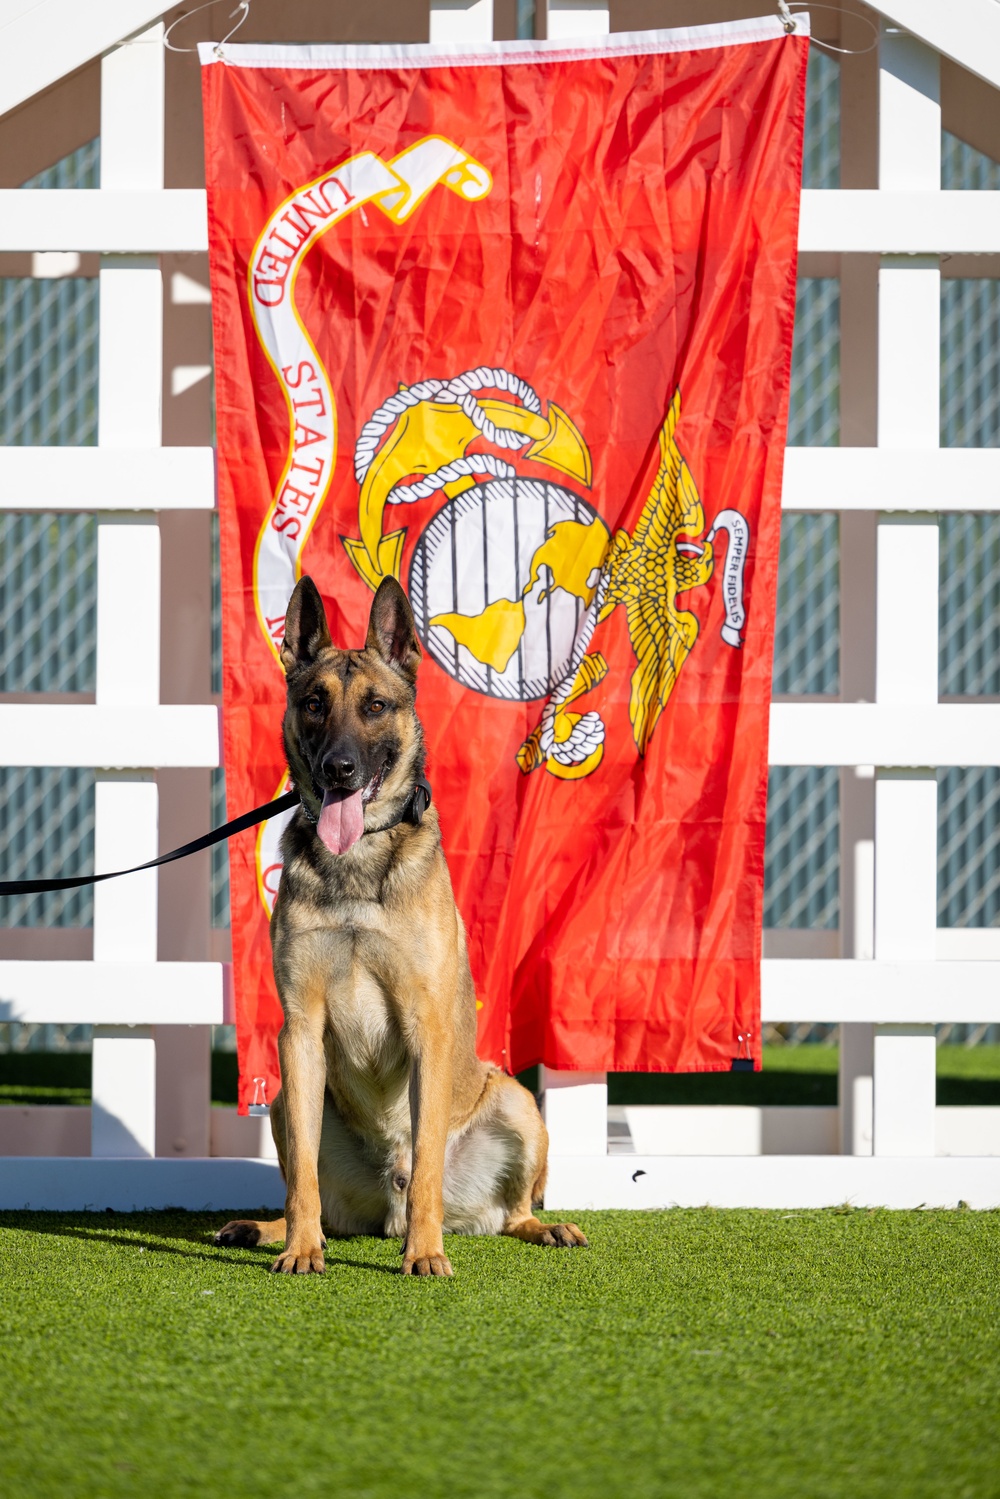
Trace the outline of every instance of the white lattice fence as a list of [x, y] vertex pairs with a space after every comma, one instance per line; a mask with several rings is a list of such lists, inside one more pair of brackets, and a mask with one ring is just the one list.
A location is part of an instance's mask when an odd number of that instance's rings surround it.
[[[939, 511], [1000, 512], [1000, 455], [988, 449], [940, 447], [940, 260], [946, 253], [1000, 253], [1000, 193], [941, 191], [937, 55], [913, 39], [886, 28], [880, 41], [880, 190], [807, 189], [799, 241], [806, 252], [880, 255], [878, 445], [872, 448], [796, 447], [788, 451], [784, 503], [791, 513], [878, 510], [875, 702], [783, 701], [772, 712], [772, 764], [780, 768], [876, 767], [874, 960], [766, 960], [763, 971], [764, 1021], [871, 1026], [874, 1154], [737, 1157], [608, 1155], [605, 1078], [547, 1073], [544, 1104], [552, 1138], [549, 1206], [648, 1206], [672, 1201], [796, 1205], [854, 1199], [892, 1204], [965, 1200], [978, 1205], [1000, 1201], [997, 1163], [992, 1158], [935, 1156], [934, 1024], [1000, 1021], [1000, 964], [936, 959], [938, 766], [990, 769], [1000, 765], [1000, 704], [939, 702]], [[95, 859], [100, 867], [149, 858], [157, 841], [156, 767], [218, 765], [218, 717], [212, 708], [161, 705], [153, 663], [159, 659], [159, 547], [151, 511], [213, 506], [211, 450], [159, 447], [162, 298], [158, 253], [202, 251], [206, 242], [204, 194], [163, 188], [163, 67], [159, 27], [106, 54], [102, 65], [101, 190], [0, 195], [0, 250], [100, 252], [98, 446], [0, 449], [0, 506], [12, 511], [97, 513], [96, 700], [91, 704], [0, 704], [0, 757], [7, 766], [95, 768]], [[142, 1026], [223, 1021], [222, 965], [156, 961], [156, 878], [142, 875], [95, 893], [93, 962], [0, 962], [1, 1019], [95, 1024], [92, 1159], [0, 1165], [0, 1203], [44, 1205], [260, 1202], [281, 1197], [273, 1167], [242, 1175], [232, 1163], [152, 1160], [154, 1039]], [[432, 38], [483, 36], [490, 6], [432, 8]], [[606, 9], [552, 3], [550, 37], [608, 28]], [[818, 326], [833, 329], [835, 296], [824, 275], [807, 294]], [[821, 408], [806, 401], [800, 416], [813, 440], [834, 440]], [[832, 379], [836, 340], [831, 332], [814, 365], [819, 385]], [[828, 838], [821, 795], [814, 803], [817, 838]], [[821, 178], [831, 171], [828, 139], [814, 165]], [[993, 38], [1000, 80], [1000, 32]]]

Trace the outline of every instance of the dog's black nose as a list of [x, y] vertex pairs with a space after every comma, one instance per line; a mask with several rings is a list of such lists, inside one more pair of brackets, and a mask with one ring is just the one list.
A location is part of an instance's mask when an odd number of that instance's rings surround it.
[[325, 776], [334, 785], [343, 784], [349, 781], [355, 775], [356, 765], [354, 760], [348, 757], [341, 752], [333, 752], [324, 757], [322, 768]]

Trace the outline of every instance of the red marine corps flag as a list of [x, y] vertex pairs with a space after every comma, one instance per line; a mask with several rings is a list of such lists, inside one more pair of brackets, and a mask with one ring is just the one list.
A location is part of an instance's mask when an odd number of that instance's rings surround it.
[[[361, 646], [374, 589], [391, 574], [407, 589], [423, 648], [418, 705], [427, 734], [428, 766], [480, 1001], [480, 1052], [510, 1069], [729, 1070], [737, 1058], [760, 1060], [759, 985], [768, 723], [781, 480], [793, 324], [807, 36], [771, 18], [684, 31], [610, 36], [598, 44], [483, 44], [464, 54], [433, 46], [202, 49], [216, 370], [224, 616], [224, 738], [229, 806], [242, 811], [286, 790], [280, 732], [285, 689], [278, 657], [288, 597], [303, 571], [319, 584], [337, 645]], [[279, 1086], [275, 1040], [281, 1017], [271, 975], [267, 922], [280, 874], [280, 817], [232, 843], [232, 913], [243, 1109], [258, 1075]]]

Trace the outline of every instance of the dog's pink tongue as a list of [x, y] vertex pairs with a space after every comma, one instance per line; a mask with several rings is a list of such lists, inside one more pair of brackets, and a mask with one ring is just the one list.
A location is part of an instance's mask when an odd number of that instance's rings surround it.
[[351, 792], [326, 791], [317, 824], [317, 831], [324, 845], [333, 853], [339, 855], [348, 851], [361, 837], [364, 829], [362, 791]]

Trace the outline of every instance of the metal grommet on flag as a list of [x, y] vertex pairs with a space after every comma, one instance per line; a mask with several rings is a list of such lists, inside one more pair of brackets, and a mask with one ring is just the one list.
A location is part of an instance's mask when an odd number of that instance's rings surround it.
[[879, 26], [872, 18], [859, 11], [845, 12], [840, 6], [809, 0], [807, 4], [800, 4], [792, 0], [796, 7], [793, 12], [788, 0], [777, 0], [780, 19], [787, 35], [798, 32], [797, 16], [801, 15], [808, 26], [810, 12], [818, 10], [830, 12], [840, 17], [846, 14], [868, 26], [873, 38], [865, 48], [844, 48], [821, 39], [814, 35], [810, 37], [811, 45], [833, 55], [852, 56], [866, 55], [878, 48], [880, 35]]

